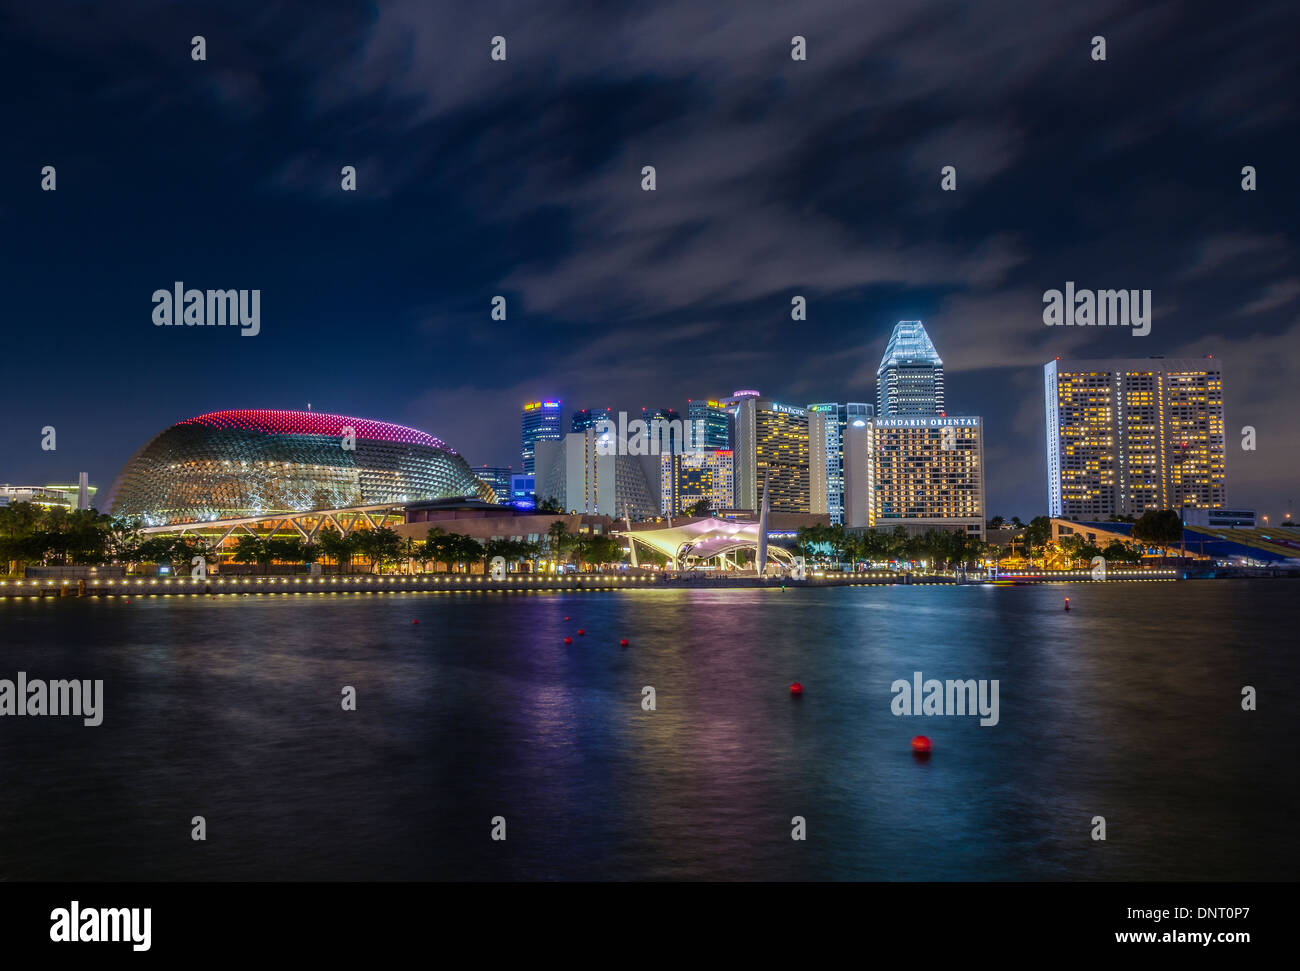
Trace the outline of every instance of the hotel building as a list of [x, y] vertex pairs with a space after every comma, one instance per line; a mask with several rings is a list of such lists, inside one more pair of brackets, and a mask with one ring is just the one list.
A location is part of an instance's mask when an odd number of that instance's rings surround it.
[[931, 528], [964, 529], [969, 537], [983, 539], [985, 527], [985, 494], [982, 419], [973, 416], [878, 417], [871, 423], [872, 469], [869, 525], [878, 529], [904, 525], [912, 533]]
[[810, 513], [811, 493], [809, 451], [809, 418], [807, 409], [748, 394], [738, 393], [732, 405], [736, 503], [739, 508], [757, 510], [761, 501], [762, 482], [767, 479], [770, 491], [770, 510], [779, 512]]
[[1049, 513], [1052, 517], [1096, 521], [1118, 515], [1137, 516], [1148, 510], [1222, 508], [1225, 504], [1225, 449], [1222, 376], [1219, 362], [1209, 357], [1200, 359], [1054, 360], [1044, 365]]

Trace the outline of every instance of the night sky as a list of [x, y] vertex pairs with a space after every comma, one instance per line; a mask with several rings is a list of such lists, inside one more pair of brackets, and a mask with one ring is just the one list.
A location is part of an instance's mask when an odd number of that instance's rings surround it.
[[[1242, 4], [828, 2], [523, 3], [8, 3], [1, 17], [0, 256], [5, 287], [0, 482], [70, 482], [84, 469], [103, 490], [142, 442], [174, 421], [220, 408], [306, 408], [413, 424], [453, 444], [472, 464], [519, 464], [519, 403], [558, 395], [566, 407], [664, 408], [749, 387], [791, 403], [875, 400], [875, 370], [897, 319], [923, 319], [946, 365], [949, 413], [985, 416], [989, 514], [1032, 516], [1046, 511], [1042, 364], [1052, 357], [1216, 356], [1225, 366], [1228, 502], [1280, 516], [1293, 496], [1299, 452], [1295, 352], [1300, 333], [1300, 266], [1296, 248], [1300, 10], [1293, 0]], [[1044, 326], [1042, 293], [1072, 280], [1080, 287], [1152, 289], [1152, 332]], [[261, 331], [153, 326], [151, 294], [179, 280], [191, 288], [261, 288]], [[340, 191], [340, 168], [357, 166], [358, 192]], [[488, 318], [493, 294], [509, 300], [504, 324]], [[808, 321], [790, 320], [790, 299], [808, 297]], [[942, 166], [957, 167], [958, 191], [940, 191]], [[1242, 166], [1257, 167], [1258, 191], [1241, 191]], [[1256, 426], [1258, 451], [1241, 450], [1241, 426]], [[640, 190], [644, 164], [657, 166], [657, 191]], [[43, 165], [57, 167], [57, 191], [40, 190]], [[507, 61], [489, 59], [493, 35], [507, 38]], [[808, 60], [790, 59], [794, 34], [807, 37]], [[57, 451], [41, 451], [44, 425], [57, 428]], [[206, 38], [207, 61], [191, 60], [193, 35]], [[1107, 60], [1092, 60], [1092, 36], [1106, 37]]]

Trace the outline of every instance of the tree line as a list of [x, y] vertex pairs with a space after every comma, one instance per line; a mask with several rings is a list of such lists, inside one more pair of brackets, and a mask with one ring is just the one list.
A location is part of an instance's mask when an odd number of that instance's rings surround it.
[[[538, 542], [501, 538], [484, 541], [431, 526], [423, 541], [401, 535], [389, 527], [355, 530], [345, 534], [326, 527], [309, 540], [300, 536], [258, 536], [245, 533], [219, 552], [235, 562], [267, 570], [274, 563], [307, 565], [322, 561], [333, 563], [341, 574], [358, 558], [369, 562], [372, 570], [402, 563], [435, 564], [450, 570], [468, 570], [471, 565], [487, 564], [500, 555], [511, 565], [548, 559], [581, 567], [619, 562], [624, 556], [623, 545], [609, 535], [570, 532], [565, 521], [556, 519]], [[0, 564], [15, 564], [19, 573], [28, 564], [55, 565], [168, 564], [175, 572], [188, 571], [196, 555], [215, 562], [219, 554], [216, 546], [192, 534], [143, 535], [139, 520], [103, 514], [93, 510], [72, 510], [23, 502], [0, 507]]]

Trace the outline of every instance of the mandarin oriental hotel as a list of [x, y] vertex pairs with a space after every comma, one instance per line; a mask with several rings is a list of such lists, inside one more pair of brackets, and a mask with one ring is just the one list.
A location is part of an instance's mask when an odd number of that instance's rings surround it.
[[950, 528], [964, 526], [969, 536], [983, 538], [985, 525], [985, 496], [982, 418], [970, 416], [911, 417], [879, 418], [874, 419], [874, 466], [870, 525], [876, 528], [895, 526]]

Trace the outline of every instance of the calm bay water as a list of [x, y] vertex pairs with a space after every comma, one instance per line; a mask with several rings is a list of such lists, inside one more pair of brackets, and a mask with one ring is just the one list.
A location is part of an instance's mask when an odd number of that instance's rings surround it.
[[[103, 678], [106, 715], [97, 729], [72, 718], [0, 717], [0, 879], [870, 879], [903, 880], [1293, 879], [1297, 872], [1297, 686], [1295, 584], [1287, 581], [1208, 581], [1001, 588], [933, 587], [761, 590], [641, 590], [616, 593], [426, 594], [0, 601], [0, 678]], [[986, 728], [970, 717], [894, 717], [890, 684], [919, 670], [929, 679], [999, 679], [1000, 724]], [[923, 732], [935, 741], [930, 760], [913, 757], [908, 740]], [[1259, 689], [1259, 711], [1241, 711], [1240, 687]], [[791, 816], [807, 818], [808, 841], [790, 840]], [[193, 815], [207, 817], [207, 842], [189, 839]], [[1089, 839], [1093, 815], [1107, 818], [1107, 842]], [[492, 842], [490, 819], [506, 816], [508, 840]], [[358, 710], [340, 710], [342, 686], [357, 688]], [[642, 686], [656, 687], [658, 711], [641, 710]]]

